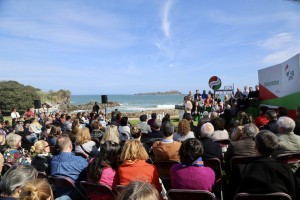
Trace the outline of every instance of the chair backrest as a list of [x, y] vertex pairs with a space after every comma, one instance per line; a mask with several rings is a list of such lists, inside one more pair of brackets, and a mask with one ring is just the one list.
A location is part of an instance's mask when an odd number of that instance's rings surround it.
[[294, 153], [279, 154], [276, 159], [281, 162], [288, 163], [286, 164], [291, 164], [300, 163], [300, 152], [292, 152]]
[[250, 162], [257, 159], [257, 156], [234, 156], [233, 158], [232, 156], [231, 162], [230, 160], [231, 166], [235, 164], [244, 164], [248, 162]]
[[154, 161], [153, 164], [154, 165], [156, 166], [159, 176], [162, 179], [170, 179], [170, 171], [171, 167], [175, 164], [179, 164], [179, 162], [170, 160], [168, 161]]
[[202, 190], [193, 190], [175, 189], [170, 189], [168, 192], [168, 196], [169, 200], [181, 200], [185, 199], [190, 200], [213, 200], [215, 199], [215, 195], [212, 193], [208, 191]]
[[216, 177], [216, 182], [220, 182], [221, 181], [222, 173], [221, 161], [217, 158], [213, 158], [209, 159], [203, 160], [204, 164], [204, 166], [212, 168], [214, 170]]
[[82, 187], [86, 190], [90, 200], [114, 200], [115, 198], [115, 196], [111, 188], [108, 186], [104, 184], [98, 183], [93, 183], [85, 181], [81, 181], [80, 183]]
[[289, 195], [285, 193], [277, 192], [278, 193], [261, 194], [255, 194], [243, 193], [239, 193], [235, 196], [234, 200], [292, 200], [292, 199]]
[[49, 182], [53, 184], [55, 187], [54, 192], [55, 190], [55, 198], [57, 198], [63, 195], [67, 195], [73, 193], [73, 195], [77, 197], [76, 199], [87, 199], [85, 195], [77, 188], [74, 182], [70, 178], [62, 176], [48, 176], [48, 178]]
[[4, 163], [1, 173], [2, 176], [10, 169], [12, 165], [7, 163]]

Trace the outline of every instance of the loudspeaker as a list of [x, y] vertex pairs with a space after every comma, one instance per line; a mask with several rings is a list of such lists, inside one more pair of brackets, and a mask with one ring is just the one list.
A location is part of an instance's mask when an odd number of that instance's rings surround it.
[[104, 104], [108, 103], [108, 100], [107, 95], [101, 95], [102, 104]]
[[40, 109], [41, 107], [41, 101], [39, 100], [34, 100], [34, 108], [36, 109]]

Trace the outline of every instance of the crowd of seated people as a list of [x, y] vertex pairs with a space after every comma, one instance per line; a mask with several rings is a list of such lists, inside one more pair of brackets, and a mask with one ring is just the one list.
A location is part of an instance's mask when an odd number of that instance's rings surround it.
[[[159, 170], [154, 164], [158, 162], [176, 161], [177, 163], [170, 167], [171, 188], [178, 189], [207, 190], [214, 193], [217, 175], [215, 168], [204, 164], [211, 159], [217, 159], [224, 164], [229, 181], [225, 183], [224, 195], [225, 199], [233, 199], [238, 192], [260, 193], [283, 192], [288, 194], [294, 199], [300, 198], [295, 175], [299, 169], [299, 165], [287, 165], [276, 161], [277, 156], [285, 153], [300, 152], [300, 137], [296, 133], [298, 122], [286, 116], [285, 111], [277, 112], [268, 108], [261, 108], [261, 113], [255, 120], [243, 110], [236, 112], [229, 104], [235, 100], [224, 101], [224, 108], [221, 112], [217, 109], [222, 101], [217, 98], [218, 105], [212, 110], [204, 110], [201, 115], [194, 118], [191, 109], [187, 111], [176, 128], [170, 119], [170, 115], [166, 115], [162, 121], [156, 118], [156, 114], [151, 114], [151, 119], [147, 120], [147, 115], [140, 115], [140, 123], [132, 126], [128, 118], [117, 110], [109, 124], [98, 114], [71, 114], [59, 113], [52, 115], [45, 113], [38, 115], [33, 115], [29, 112], [22, 124], [14, 110], [14, 132], [8, 128], [0, 134], [0, 163], [2, 154], [4, 163], [12, 165], [11, 169], [4, 173], [2, 182], [9, 182], [18, 181], [10, 178], [15, 174], [21, 177], [16, 170], [25, 168], [32, 171], [35, 177], [28, 177], [15, 188], [0, 188], [1, 193], [0, 198], [10, 197], [23, 199], [32, 195], [41, 195], [40, 199], [53, 199], [62, 195], [72, 199], [79, 198], [71, 191], [65, 191], [61, 193], [56, 189], [53, 194], [47, 182], [37, 179], [37, 171], [42, 172], [49, 176], [60, 176], [67, 177], [79, 188], [81, 181], [105, 184], [122, 200], [130, 193], [141, 196], [132, 189], [136, 188], [147, 187], [149, 195], [154, 199], [166, 198], [166, 192], [163, 183], [160, 179]], [[231, 159], [236, 156], [255, 156], [255, 159], [246, 163], [230, 165]], [[213, 94], [209, 92], [202, 95], [198, 92], [196, 96], [188, 95], [187, 101], [208, 99], [208, 104]], [[224, 148], [218, 141], [224, 139], [231, 139], [230, 143]], [[239, 91], [234, 96], [240, 98], [247, 95], [247, 91]], [[38, 187], [44, 188], [45, 193], [30, 193]], [[118, 185], [125, 187], [121, 192], [117, 191]], [[271, 187], [267, 182], [274, 182]], [[18, 190], [22, 186], [25, 190]]]

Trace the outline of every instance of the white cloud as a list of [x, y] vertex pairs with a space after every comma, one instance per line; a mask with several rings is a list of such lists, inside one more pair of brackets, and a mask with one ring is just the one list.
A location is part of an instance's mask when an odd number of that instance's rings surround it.
[[290, 33], [285, 32], [277, 34], [276, 34], [265, 40], [265, 41], [261, 42], [260, 46], [270, 52], [267, 55], [263, 57], [262, 62], [262, 63], [271, 65], [281, 63], [300, 52], [300, 36]]
[[293, 34], [289, 33], [283, 32], [270, 37], [270, 38], [267, 39], [261, 44], [264, 48], [272, 50], [275, 49], [280, 49], [284, 47], [289, 43], [293, 42], [294, 38]]
[[163, 8], [162, 25], [162, 29], [166, 38], [169, 38], [170, 36], [170, 28], [169, 13], [171, 8], [172, 2], [172, 0], [166, 0], [166, 2]]

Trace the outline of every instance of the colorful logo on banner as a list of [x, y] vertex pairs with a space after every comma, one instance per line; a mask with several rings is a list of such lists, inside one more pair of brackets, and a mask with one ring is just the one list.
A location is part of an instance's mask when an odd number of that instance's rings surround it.
[[216, 76], [212, 76], [209, 80], [208, 85], [209, 83], [209, 87], [215, 91], [221, 88], [222, 83], [220, 78]]
[[294, 70], [291, 70], [288, 64], [285, 66], [285, 74], [289, 81], [293, 79], [294, 77]]

